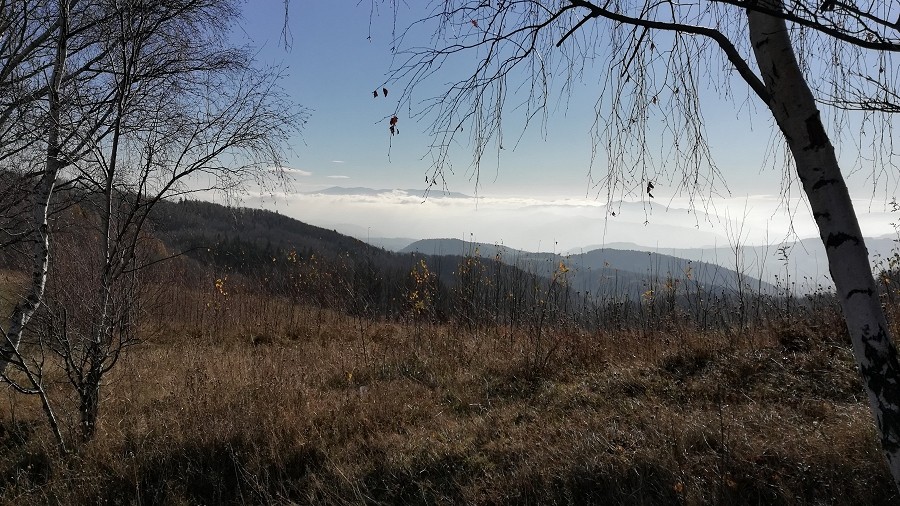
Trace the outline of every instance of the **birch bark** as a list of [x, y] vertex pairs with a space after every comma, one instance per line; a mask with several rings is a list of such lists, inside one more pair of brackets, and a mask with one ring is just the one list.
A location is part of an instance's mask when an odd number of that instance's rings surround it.
[[[832, 145], [826, 132], [813, 96], [799, 67], [785, 21], [762, 13], [748, 11], [750, 39], [757, 63], [770, 97], [768, 105], [785, 137], [796, 163], [798, 174], [814, 215], [827, 255], [831, 274], [851, 338], [854, 352], [895, 484], [900, 487], [900, 365], [878, 297], [866, 247], [853, 206]], [[781, 8], [780, 1], [774, 0], [773, 7]]]
[[0, 373], [5, 372], [19, 346], [25, 326], [42, 302], [50, 259], [50, 247], [48, 213], [51, 199], [59, 172], [63, 165], [60, 143], [60, 137], [62, 105], [60, 93], [65, 72], [68, 50], [70, 1], [60, 1], [58, 34], [48, 96], [48, 132], [45, 168], [33, 196], [32, 211], [32, 222], [35, 226], [31, 283], [28, 292], [14, 309], [4, 340], [0, 345]]

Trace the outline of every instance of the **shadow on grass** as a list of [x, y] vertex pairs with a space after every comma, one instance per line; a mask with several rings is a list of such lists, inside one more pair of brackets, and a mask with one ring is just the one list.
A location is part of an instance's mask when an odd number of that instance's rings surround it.
[[97, 496], [87, 502], [98, 504], [174, 504], [178, 503], [201, 504], [257, 504], [281, 502], [309, 502], [311, 485], [316, 475], [325, 471], [325, 457], [319, 450], [309, 447], [290, 450], [267, 462], [260, 458], [261, 446], [239, 439], [202, 445], [182, 445], [169, 452], [140, 458], [134, 478], [120, 477], [108, 480]]

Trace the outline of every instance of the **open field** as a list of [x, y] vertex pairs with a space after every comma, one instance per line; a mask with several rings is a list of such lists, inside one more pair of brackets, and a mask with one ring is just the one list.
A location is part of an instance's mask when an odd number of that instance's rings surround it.
[[[900, 204], [897, 200], [899, 81], [900, 31], [896, 2], [795, 1], [631, 2], [504, 0], [269, 2], [228, 0], [0, 1], [0, 472], [0, 505], [363, 504], [900, 505]], [[410, 239], [402, 251], [386, 251], [369, 241], [387, 245]]]
[[[37, 402], [10, 393], [0, 412], [0, 498], [4, 503], [129, 504], [299, 503], [674, 504], [893, 504], [897, 501], [847, 344], [832, 331], [840, 321], [831, 313], [781, 329], [757, 329], [750, 333], [697, 332], [673, 322], [668, 329], [588, 333], [571, 327], [545, 331], [540, 339], [520, 329], [480, 326], [473, 329], [451, 324], [377, 321], [263, 295], [232, 293], [227, 305], [216, 306], [216, 294], [182, 293], [152, 316], [144, 344], [130, 348], [104, 387], [104, 404], [95, 439], [70, 457], [57, 457]], [[66, 405], [61, 388], [57, 405]]]

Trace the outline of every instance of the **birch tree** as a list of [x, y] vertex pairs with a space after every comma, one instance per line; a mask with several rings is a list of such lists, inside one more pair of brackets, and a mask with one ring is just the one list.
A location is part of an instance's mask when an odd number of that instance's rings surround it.
[[[113, 45], [104, 66], [109, 77], [104, 83], [114, 103], [109, 136], [76, 164], [78, 188], [95, 197], [89, 201], [101, 217], [94, 284], [96, 293], [91, 315], [81, 326], [57, 325], [69, 331], [52, 336], [61, 351], [69, 379], [79, 396], [82, 436], [88, 440], [93, 434], [99, 407], [101, 380], [118, 359], [123, 347], [134, 341], [134, 273], [141, 268], [140, 242], [145, 225], [156, 203], [171, 195], [211, 188], [227, 191], [247, 182], [271, 177], [270, 170], [282, 165], [283, 147], [304, 118], [277, 88], [277, 71], [252, 67], [248, 54], [223, 45], [231, 6], [221, 1], [195, 2], [189, 11], [179, 2], [169, 6], [164, 2], [137, 1], [115, 5], [116, 31], [106, 38]], [[210, 179], [206, 182], [196, 181], [197, 176]]]
[[[487, 152], [504, 149], [503, 119], [514, 113], [528, 124], [545, 120], [554, 80], [560, 80], [563, 92], [600, 65], [596, 123], [592, 132], [595, 147], [605, 151], [607, 167], [597, 182], [611, 199], [642, 193], [649, 182], [664, 180], [693, 199], [706, 199], [708, 190], [724, 180], [709, 151], [699, 94], [709, 78], [725, 97], [745, 95], [767, 108], [782, 136], [818, 226], [870, 405], [895, 484], [900, 487], [900, 365], [875, 288], [865, 244], [832, 140], [845, 123], [839, 110], [827, 126], [817, 108], [822, 102], [836, 108], [891, 111], [896, 107], [897, 85], [892, 55], [900, 50], [900, 14], [895, 3], [792, 0], [707, 0], [685, 4], [668, 0], [613, 0], [602, 2], [579, 0], [448, 0], [433, 3], [434, 11], [399, 35], [399, 63], [391, 78], [402, 84], [401, 107], [425, 103], [418, 113], [433, 119], [434, 162], [428, 176], [431, 184], [440, 184], [451, 163], [451, 146], [464, 135], [472, 142], [476, 175]], [[419, 86], [451, 64], [459, 65], [473, 61], [471, 73], [447, 87], [438, 97], [417, 97]], [[426, 48], [411, 43], [424, 29], [435, 37]], [[875, 146], [882, 159], [892, 164], [890, 146]], [[890, 136], [890, 118], [874, 123]]]
[[37, 180], [29, 195], [30, 217], [24, 224], [24, 230], [11, 234], [30, 239], [32, 246], [31, 285], [15, 307], [3, 335], [5, 339], [0, 345], [0, 372], [5, 371], [9, 359], [18, 345], [24, 328], [40, 304], [45, 285], [49, 253], [48, 213], [51, 197], [66, 156], [63, 146], [66, 142], [67, 132], [74, 132], [79, 128], [64, 129], [63, 87], [75, 77], [66, 72], [78, 58], [78, 42], [73, 29], [78, 24], [72, 19], [79, 16], [73, 0], [62, 0], [56, 3], [44, 2], [16, 4], [4, 2], [0, 11], [6, 30], [2, 46], [3, 54], [0, 94], [4, 99], [0, 128], [4, 135], [0, 149], [0, 159], [22, 160], [12, 155], [24, 154], [33, 149], [42, 153], [43, 157], [29, 158], [44, 167], [30, 169]]
[[[302, 124], [305, 114], [279, 90], [279, 69], [256, 67], [248, 50], [229, 46], [226, 34], [238, 11], [230, 0], [59, 0], [46, 3], [45, 17], [21, 16], [22, 32], [44, 35], [25, 45], [56, 44], [49, 88], [40, 81], [45, 72], [32, 75], [24, 70], [22, 82], [34, 93], [19, 94], [15, 107], [34, 110], [38, 122], [29, 127], [40, 135], [18, 150], [23, 154], [46, 148], [46, 163], [31, 194], [32, 217], [22, 234], [33, 247], [31, 283], [14, 310], [0, 349], [0, 373], [9, 383], [16, 383], [5, 372], [10, 365], [24, 373], [31, 385], [20, 385], [20, 390], [43, 395], [39, 382], [46, 348], [58, 358], [78, 399], [78, 423], [83, 441], [93, 436], [98, 415], [103, 376], [116, 364], [124, 348], [136, 341], [136, 313], [140, 282], [136, 275], [149, 259], [142, 251], [146, 225], [156, 204], [165, 198], [203, 190], [232, 191], [247, 183], [270, 181], [282, 164], [286, 143]], [[86, 214], [89, 233], [82, 240], [82, 268], [52, 269], [50, 211], [72, 195]], [[30, 332], [39, 339], [35, 357], [21, 350], [26, 328], [42, 304], [46, 310], [39, 328]], [[57, 290], [58, 296], [48, 301], [46, 291], [48, 273], [55, 272], [76, 285]], [[41, 52], [20, 58], [25, 66], [36, 66]], [[81, 41], [73, 47], [70, 36], [77, 26]], [[56, 184], [66, 180], [68, 187], [63, 193]], [[47, 30], [29, 28], [33, 23]]]

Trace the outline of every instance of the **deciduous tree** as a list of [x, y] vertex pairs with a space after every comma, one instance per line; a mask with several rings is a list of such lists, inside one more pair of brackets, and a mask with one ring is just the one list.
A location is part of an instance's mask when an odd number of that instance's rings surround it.
[[[816, 100], [838, 108], [893, 111], [897, 95], [892, 54], [900, 50], [899, 10], [891, 3], [793, 0], [709, 0], [687, 3], [664, 0], [615, 0], [604, 2], [581, 0], [448, 0], [434, 3], [432, 14], [409, 27], [399, 38], [401, 60], [392, 77], [405, 89], [399, 103], [420, 104], [419, 87], [456, 57], [474, 63], [471, 72], [426, 103], [421, 113], [434, 119], [435, 154], [429, 180], [439, 184], [450, 165], [450, 149], [457, 137], [468, 135], [472, 141], [476, 174], [488, 149], [502, 150], [504, 118], [516, 113], [527, 124], [546, 117], [553, 81], [560, 81], [563, 92], [598, 65], [603, 74], [599, 82], [594, 142], [606, 152], [606, 170], [598, 182], [610, 199], [642, 192], [648, 182], [665, 180], [692, 198], [706, 199], [706, 191], [723, 180], [708, 147], [699, 91], [711, 80], [724, 95], [733, 99], [747, 89], [750, 97], [767, 108], [780, 131], [819, 228], [863, 380], [895, 483], [900, 487], [900, 365], [875, 288], [865, 244], [831, 138], [840, 135], [844, 116], [826, 126]], [[423, 28], [435, 34], [430, 47], [414, 46]], [[890, 119], [879, 124], [890, 132]], [[893, 155], [887, 145], [880, 155]]]
[[[303, 111], [288, 101], [279, 88], [279, 69], [256, 67], [249, 51], [229, 45], [226, 34], [238, 11], [231, 0], [43, 0], [41, 9], [20, 11], [10, 22], [26, 40], [11, 49], [2, 62], [13, 68], [0, 96], [10, 96], [8, 121], [25, 121], [24, 125], [8, 127], [34, 136], [0, 147], [0, 160], [17, 160], [37, 151], [45, 153], [43, 166], [32, 171], [38, 181], [30, 195], [31, 219], [11, 235], [33, 245], [31, 283], [13, 312], [0, 349], [0, 374], [11, 364], [25, 373], [29, 383], [20, 390], [40, 393], [41, 367], [46, 349], [59, 359], [78, 398], [81, 438], [88, 439], [94, 434], [103, 377], [116, 363], [124, 347], [135, 342], [135, 310], [140, 289], [136, 275], [149, 259], [141, 250], [147, 240], [146, 225], [154, 206], [164, 198], [201, 190], [231, 191], [249, 182], [271, 181], [282, 164], [286, 142], [304, 121]], [[61, 275], [80, 289], [60, 291], [80, 295], [47, 301], [45, 290], [52, 260], [50, 212], [69, 203], [72, 198], [87, 216], [81, 259], [84, 266]], [[35, 358], [20, 350], [26, 332], [39, 339]], [[44, 302], [46, 310], [41, 327], [27, 332], [32, 317]], [[66, 181], [66, 191], [59, 191], [59, 181]]]

